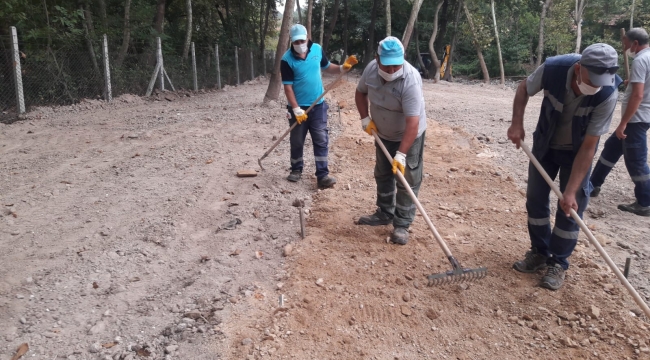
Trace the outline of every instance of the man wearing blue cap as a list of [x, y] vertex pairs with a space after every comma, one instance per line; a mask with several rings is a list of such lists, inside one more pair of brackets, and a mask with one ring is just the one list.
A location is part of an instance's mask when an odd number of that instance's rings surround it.
[[291, 48], [283, 55], [281, 63], [281, 76], [287, 101], [287, 116], [291, 127], [296, 121], [299, 125], [290, 132], [291, 161], [291, 172], [287, 180], [295, 183], [301, 179], [303, 167], [303, 150], [307, 131], [311, 134], [315, 158], [317, 183], [320, 188], [331, 188], [336, 182], [336, 178], [329, 176], [328, 163], [328, 140], [327, 117], [328, 106], [322, 98], [308, 114], [304, 112], [324, 91], [321, 75], [321, 69], [331, 74], [337, 74], [344, 71], [348, 71], [357, 62], [355, 56], [350, 56], [341, 66], [330, 63], [320, 45], [314, 43], [307, 38], [307, 30], [303, 25], [297, 24], [290, 28]]
[[376, 162], [374, 172], [377, 188], [377, 209], [374, 214], [360, 217], [357, 224], [375, 226], [393, 224], [394, 228], [390, 238], [394, 244], [405, 245], [408, 240], [408, 229], [415, 217], [415, 205], [401, 183], [395, 181], [394, 175], [398, 170], [402, 173], [416, 196], [421, 185], [423, 170], [423, 150], [425, 138], [425, 131], [427, 126], [421, 76], [415, 68], [404, 59], [404, 48], [398, 38], [388, 37], [379, 43], [378, 55], [365, 69], [355, 92], [355, 102], [361, 118], [363, 130], [372, 135], [375, 131], [391, 155], [394, 159], [392, 164], [388, 161], [378, 144], [376, 144]]
[[512, 123], [507, 132], [508, 138], [519, 147], [525, 136], [523, 121], [528, 98], [544, 90], [544, 96], [536, 129], [533, 135], [533, 145], [532, 152], [552, 179], [559, 175], [563, 200], [559, 201], [555, 218], [555, 226], [551, 229], [549, 201], [550, 188], [537, 169], [529, 162], [526, 207], [528, 214], [528, 230], [532, 248], [526, 254], [524, 259], [513, 264], [515, 270], [531, 274], [546, 267], [546, 274], [541, 278], [540, 286], [553, 290], [559, 289], [563, 284], [569, 264], [568, 259], [576, 246], [580, 228], [569, 215], [572, 208], [581, 217], [588, 203], [591, 190], [589, 175], [593, 158], [601, 135], [608, 131], [618, 96], [617, 86], [623, 81], [616, 75], [618, 55], [616, 51], [607, 44], [597, 43], [586, 48], [582, 54], [570, 54], [548, 58], [538, 69], [519, 85], [514, 98]]
[[634, 191], [636, 201], [631, 204], [618, 204], [618, 209], [641, 216], [650, 216], [650, 168], [647, 163], [647, 132], [650, 127], [650, 62], [649, 37], [647, 32], [642, 28], [634, 28], [629, 30], [623, 40], [628, 55], [634, 58], [631, 72], [623, 101], [621, 121], [615, 132], [608, 138], [590, 179], [594, 189], [590, 197], [597, 197], [607, 176], [622, 155], [626, 167], [635, 186]]

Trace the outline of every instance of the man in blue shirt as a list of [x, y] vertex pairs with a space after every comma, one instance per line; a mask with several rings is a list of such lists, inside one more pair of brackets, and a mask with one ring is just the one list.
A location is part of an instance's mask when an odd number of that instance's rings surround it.
[[291, 162], [291, 172], [287, 180], [295, 183], [301, 179], [303, 167], [303, 146], [308, 131], [311, 135], [314, 149], [317, 183], [320, 188], [331, 188], [336, 182], [336, 178], [329, 176], [328, 163], [328, 140], [327, 117], [328, 106], [322, 98], [319, 103], [315, 105], [309, 113], [304, 112], [324, 91], [321, 75], [321, 69], [331, 74], [336, 74], [349, 70], [356, 61], [355, 56], [350, 56], [341, 66], [330, 63], [320, 45], [314, 43], [307, 38], [307, 31], [304, 26], [297, 24], [290, 28], [291, 48], [283, 55], [281, 63], [281, 75], [285, 93], [288, 102], [287, 111], [290, 126], [298, 121], [298, 125], [290, 132]]

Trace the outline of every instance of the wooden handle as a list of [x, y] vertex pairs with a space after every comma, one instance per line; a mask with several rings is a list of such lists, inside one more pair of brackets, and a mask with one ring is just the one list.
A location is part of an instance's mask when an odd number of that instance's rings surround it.
[[[407, 191], [410, 197], [424, 218], [426, 222], [443, 251], [448, 258], [453, 256], [451, 252], [446, 244], [440, 235], [427, 214], [425, 210], [419, 201], [401, 172], [397, 171], [396, 175], [399, 180]], [[392, 163], [393, 159], [388, 151], [375, 131], [373, 129], [373, 135], [377, 143], [380, 147], [390, 163]]]
[[[646, 303], [628, 281], [597, 240], [583, 221], [573, 209], [571, 209], [570, 214], [585, 234], [590, 242], [597, 250], [601, 256], [615, 274], [621, 283], [624, 285], [635, 301], [644, 312], [647, 317], [650, 318], [650, 309]], [[549, 176], [539, 162], [532, 153], [528, 146], [522, 141], [520, 145], [523, 150], [559, 199], [563, 200], [563, 195], [558, 187]]]

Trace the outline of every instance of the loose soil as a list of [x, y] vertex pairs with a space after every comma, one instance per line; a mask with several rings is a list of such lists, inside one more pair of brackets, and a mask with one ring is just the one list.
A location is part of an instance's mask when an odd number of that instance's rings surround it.
[[[355, 218], [374, 211], [375, 187], [372, 172], [375, 156], [372, 138], [361, 131], [353, 100], [356, 78], [351, 76], [326, 96], [330, 105], [330, 169], [339, 182], [333, 189], [317, 191], [310, 140], [305, 147], [305, 173], [300, 183], [287, 183], [289, 146], [287, 139], [264, 161], [265, 171], [258, 169], [257, 159], [288, 126], [283, 102], [259, 105], [268, 83], [262, 78], [235, 88], [206, 93], [160, 94], [147, 100], [132, 96], [119, 97], [114, 103], [86, 102], [70, 107], [37, 109], [25, 120], [0, 127], [1, 205], [0, 240], [0, 355], [9, 359], [21, 343], [29, 343], [29, 359], [238, 359], [279, 358], [312, 359], [391, 359], [650, 358], [647, 320], [583, 235], [572, 257], [565, 286], [555, 293], [536, 286], [542, 274], [519, 274], [510, 267], [528, 248], [524, 193], [527, 164], [525, 155], [505, 140], [514, 92], [510, 87], [424, 82], [429, 122], [425, 151], [425, 178], [418, 198], [455, 255], [465, 267], [487, 266], [489, 276], [478, 282], [427, 287], [425, 276], [451, 268], [420, 215], [416, 217], [406, 247], [386, 243], [392, 227], [355, 226]], [[617, 211], [617, 203], [632, 202], [632, 184], [623, 165], [619, 163], [584, 218], [618, 265], [631, 256], [630, 282], [649, 300], [649, 220]], [[526, 120], [528, 134], [532, 134], [541, 98], [531, 98]], [[307, 223], [305, 239], [300, 239], [299, 211], [294, 200], [303, 201]], [[257, 177], [237, 178], [238, 169], [258, 170]], [[617, 111], [612, 130], [621, 118]]]

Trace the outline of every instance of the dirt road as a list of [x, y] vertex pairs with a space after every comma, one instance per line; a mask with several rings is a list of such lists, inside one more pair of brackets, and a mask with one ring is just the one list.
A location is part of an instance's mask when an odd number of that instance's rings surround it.
[[[282, 104], [259, 105], [267, 84], [263, 80], [223, 91], [148, 101], [128, 95], [108, 105], [97, 102], [31, 112], [27, 120], [0, 127], [0, 163], [2, 167], [0, 245], [0, 353], [9, 358], [21, 343], [29, 343], [28, 357], [38, 359], [231, 359], [254, 358], [336, 359], [541, 358], [642, 358], [650, 356], [647, 324], [635, 315], [637, 307], [584, 238], [573, 256], [565, 288], [555, 293], [535, 287], [541, 274], [524, 275], [513, 272], [510, 263], [522, 256], [528, 246], [524, 200], [526, 157], [505, 141], [513, 91], [494, 86], [425, 83], [428, 123], [422, 203], [459, 260], [467, 267], [488, 266], [489, 277], [478, 283], [433, 288], [425, 287], [425, 275], [448, 270], [448, 264], [419, 216], [413, 225], [410, 244], [400, 247], [385, 243], [391, 227], [367, 228], [353, 224], [360, 215], [374, 211], [373, 140], [361, 131], [353, 102], [354, 78], [329, 94], [332, 147], [330, 155], [331, 171], [340, 180], [335, 188], [317, 192], [310, 141], [306, 147], [306, 175], [299, 184], [288, 183], [288, 140], [264, 161], [267, 170], [252, 178], [236, 178], [237, 169], [257, 169], [257, 159], [287, 125]], [[630, 255], [634, 257], [630, 281], [648, 298], [649, 249], [646, 241], [650, 226], [646, 219], [619, 213], [615, 204], [631, 200], [631, 184], [623, 166], [617, 166], [610, 183], [592, 204], [586, 219], [620, 265]], [[291, 205], [297, 198], [306, 202], [307, 238], [299, 241], [298, 209]], [[530, 135], [537, 111], [530, 110], [526, 117]], [[285, 308], [278, 308], [278, 296], [284, 295]], [[530, 105], [533, 110], [541, 100], [533, 98]]]

